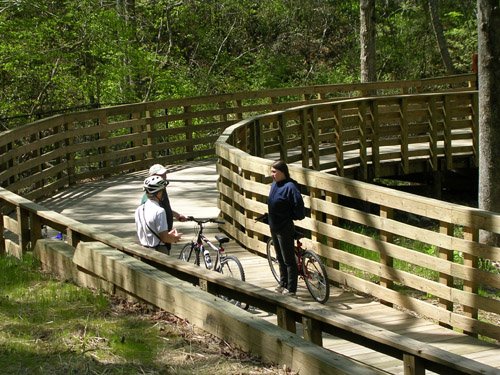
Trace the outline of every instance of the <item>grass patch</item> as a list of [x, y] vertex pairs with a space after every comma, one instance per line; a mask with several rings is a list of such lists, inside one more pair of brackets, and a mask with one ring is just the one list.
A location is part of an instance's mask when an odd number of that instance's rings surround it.
[[12, 257], [0, 257], [0, 372], [7, 374], [184, 374], [284, 374], [285, 370], [280, 367], [263, 364], [255, 358], [231, 347], [227, 343], [192, 326], [187, 322], [172, 315], [144, 305], [125, 301], [54, 279], [49, 275], [39, 272], [39, 265], [31, 255], [27, 253], [22, 260]]

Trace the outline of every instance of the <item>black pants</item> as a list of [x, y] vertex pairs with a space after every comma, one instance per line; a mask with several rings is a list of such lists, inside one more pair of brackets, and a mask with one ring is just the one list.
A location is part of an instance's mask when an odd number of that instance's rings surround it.
[[155, 249], [160, 252], [167, 255], [170, 255], [170, 247], [165, 245], [158, 245]]
[[287, 227], [277, 232], [275, 231], [271, 231], [273, 242], [275, 248], [280, 270], [280, 286], [285, 288], [294, 293], [297, 291], [298, 269], [294, 249], [294, 226], [292, 222], [291, 227]]
[[170, 247], [165, 244], [161, 245], [159, 245], [155, 247], [145, 246], [143, 247], [145, 247], [156, 250], [164, 254], [169, 255], [170, 255]]

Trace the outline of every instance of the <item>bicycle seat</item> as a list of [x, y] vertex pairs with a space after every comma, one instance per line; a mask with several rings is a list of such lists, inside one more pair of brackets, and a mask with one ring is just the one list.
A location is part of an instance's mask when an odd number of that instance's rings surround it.
[[304, 237], [304, 233], [297, 230], [295, 230], [294, 235], [294, 239], [298, 240], [299, 239], [303, 238]]
[[230, 239], [228, 237], [221, 235], [215, 235], [216, 240], [221, 244], [229, 242]]

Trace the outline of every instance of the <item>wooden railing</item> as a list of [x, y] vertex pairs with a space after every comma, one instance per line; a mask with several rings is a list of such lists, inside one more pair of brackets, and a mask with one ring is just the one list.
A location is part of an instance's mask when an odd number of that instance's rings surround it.
[[487, 290], [500, 291], [500, 278], [497, 271], [489, 272], [479, 266], [488, 259], [500, 261], [500, 248], [478, 243], [480, 230], [500, 233], [500, 215], [397, 191], [342, 177], [348, 168], [362, 178], [382, 176], [384, 170], [413, 171], [415, 167], [435, 171], [477, 161], [477, 92], [456, 92], [446, 93], [345, 100], [297, 107], [244, 120], [227, 129], [217, 142], [219, 206], [226, 222], [225, 230], [247, 248], [265, 255], [265, 240], [270, 236], [268, 225], [256, 222], [255, 218], [266, 212], [272, 159], [283, 159], [290, 163], [292, 177], [302, 184], [308, 216], [298, 224], [307, 234], [306, 247], [315, 251], [325, 260], [331, 281], [371, 295], [390, 305], [396, 305], [437, 321], [442, 325], [474, 335], [500, 339], [500, 328], [494, 321], [483, 321], [482, 313], [500, 314], [500, 301], [497, 295], [488, 294]]
[[146, 169], [153, 163], [173, 164], [191, 160], [214, 156], [214, 143], [225, 128], [244, 118], [309, 103], [317, 103], [364, 95], [365, 91], [376, 92], [380, 95], [425, 92], [445, 90], [475, 90], [477, 77], [473, 74], [422, 80], [374, 83], [370, 84], [343, 84], [268, 90], [253, 92], [245, 92], [126, 105], [55, 116], [37, 121], [12, 130], [0, 133], [0, 186], [34, 200], [51, 196], [56, 192], [73, 184], [116, 174]]
[[[36, 243], [44, 268], [68, 280], [87, 286], [107, 290], [111, 293], [126, 293], [194, 322], [204, 329], [238, 346], [254, 352], [273, 362], [282, 361], [293, 368], [302, 367], [304, 360], [308, 365], [300, 372], [316, 374], [318, 365], [326, 373], [336, 370], [340, 373], [350, 373], [364, 366], [357, 361], [350, 364], [348, 359], [316, 347], [323, 345], [322, 333], [328, 333], [355, 343], [359, 343], [376, 351], [404, 361], [404, 374], [423, 374], [426, 369], [441, 374], [494, 374], [498, 369], [441, 349], [334, 312], [319, 305], [315, 309], [308, 303], [290, 299], [256, 286], [249, 288], [247, 283], [212, 272], [129, 242], [111, 234], [102, 232], [89, 225], [70, 219], [0, 187], [0, 204], [13, 208], [18, 220], [3, 217], [0, 223], [6, 222], [10, 233], [19, 233], [21, 243]], [[311, 343], [299, 341], [292, 335], [269, 329], [263, 333], [263, 323], [250, 317], [242, 310], [211, 297], [204, 296], [193, 284], [208, 292], [217, 295], [226, 295], [248, 303], [266, 312], [279, 315], [278, 326], [295, 333], [297, 321], [308, 327], [303, 338]], [[55, 240], [36, 241], [41, 237], [39, 229], [42, 224], [55, 228], [67, 234], [67, 243]], [[4, 228], [0, 226], [0, 244], [14, 244], [12, 239], [1, 237]], [[380, 373], [384, 371], [366, 367], [364, 373]], [[232, 330], [221, 329], [221, 324], [227, 327], [228, 322]], [[238, 329], [243, 329], [245, 334], [233, 334]], [[167, 271], [168, 275], [162, 275], [156, 270]], [[151, 265], [155, 268], [150, 269], [141, 262]], [[206, 319], [207, 315], [213, 315], [214, 319]], [[189, 283], [181, 284], [178, 278]], [[8, 251], [18, 249], [13, 245]], [[263, 335], [261, 340], [255, 340], [259, 335]], [[177, 279], [167, 282], [174, 275]], [[120, 251], [132, 256], [123, 255]]]
[[[252, 219], [267, 209], [265, 203], [269, 187], [269, 158], [282, 157], [292, 164], [299, 161], [303, 168], [291, 166], [295, 177], [304, 187], [309, 215], [300, 225], [309, 233], [308, 245], [327, 260], [331, 280], [373, 295], [389, 303], [405, 307], [452, 327], [499, 339], [499, 328], [480, 320], [482, 311], [499, 314], [499, 300], [478, 294], [480, 284], [499, 289], [498, 276], [480, 269], [477, 264], [483, 259], [500, 260], [499, 249], [478, 243], [478, 230], [500, 233], [499, 215], [419, 197], [336, 176], [355, 176], [361, 179], [420, 168], [438, 170], [477, 160], [477, 97], [474, 75], [420, 81], [379, 83], [366, 85], [335, 85], [241, 93], [127, 105], [52, 117], [0, 134], [0, 185], [31, 200], [52, 195], [70, 185], [115, 174], [147, 169], [152, 163], [174, 164], [215, 155], [214, 144], [224, 129], [229, 128], [218, 141], [220, 208], [229, 223], [224, 229], [250, 250], [262, 252], [268, 228]], [[81, 240], [103, 240], [92, 232], [78, 232], [78, 222], [72, 227], [46, 216], [44, 210], [32, 212], [1, 198], [0, 229], [0, 253], [8, 252], [21, 256], [41, 237], [41, 223], [66, 233], [73, 247]], [[395, 291], [399, 285], [437, 297], [441, 306], [435, 306]], [[381, 95], [447, 90], [449, 94], [409, 95], [348, 99], [374, 90]], [[418, 253], [410, 249], [409, 240], [425, 244], [428, 253]], [[377, 208], [370, 214], [352, 206], [352, 200]], [[428, 280], [410, 271], [417, 266], [430, 273]], [[425, 219], [435, 223], [438, 231], [420, 227]], [[455, 252], [463, 253], [464, 265], [454, 261]], [[455, 311], [454, 302], [463, 307], [465, 315]], [[352, 253], [367, 252], [374, 261]], [[409, 214], [421, 224], [406, 222]], [[257, 113], [270, 114], [250, 118]], [[244, 118], [249, 119], [227, 128]], [[454, 236], [458, 229], [464, 235]]]

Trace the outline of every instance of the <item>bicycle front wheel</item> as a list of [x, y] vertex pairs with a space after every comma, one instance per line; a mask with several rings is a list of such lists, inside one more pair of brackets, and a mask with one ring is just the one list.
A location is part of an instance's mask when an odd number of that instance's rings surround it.
[[272, 238], [270, 238], [267, 243], [266, 251], [267, 255], [268, 262], [272, 273], [274, 277], [277, 282], [280, 282], [280, 276], [279, 263], [277, 257], [276, 250], [274, 246]]
[[[243, 267], [239, 259], [234, 256], [230, 255], [224, 258], [221, 262], [220, 268], [217, 270], [222, 274], [245, 282], [245, 276], [244, 272]], [[249, 308], [249, 304], [235, 300], [225, 296], [219, 296], [223, 299], [233, 304], [246, 310]]]
[[329, 299], [330, 291], [330, 287], [326, 269], [318, 255], [311, 251], [308, 250], [304, 252], [302, 266], [304, 280], [309, 291], [312, 296], [317, 302], [324, 303]]
[[195, 243], [187, 243], [181, 250], [178, 259], [188, 262], [193, 261], [195, 265], [199, 266], [200, 262], [199, 255], [196, 254], [196, 250], [194, 244]]

